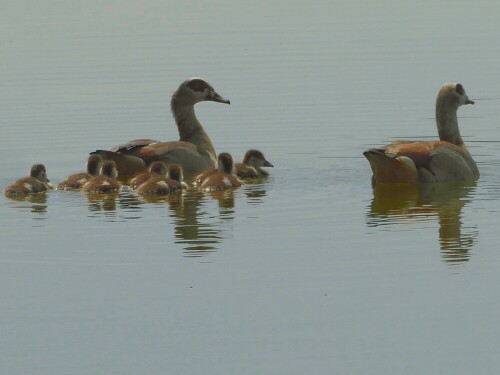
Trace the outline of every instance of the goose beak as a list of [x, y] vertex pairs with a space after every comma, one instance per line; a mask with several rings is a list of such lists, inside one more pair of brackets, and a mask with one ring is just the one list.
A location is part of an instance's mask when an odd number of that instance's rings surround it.
[[217, 102], [219, 103], [230, 104], [230, 100], [224, 98], [217, 93], [216, 92], [206, 100]]
[[473, 100], [467, 99], [465, 103], [466, 104], [475, 104], [475, 102]]

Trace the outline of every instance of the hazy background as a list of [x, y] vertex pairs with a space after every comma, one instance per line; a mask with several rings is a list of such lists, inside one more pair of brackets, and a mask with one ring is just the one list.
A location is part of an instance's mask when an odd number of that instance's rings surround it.
[[[221, 374], [424, 374], [494, 373], [500, 365], [498, 346], [499, 273], [498, 220], [500, 195], [499, 118], [500, 3], [496, 1], [422, 1], [418, 2], [326, 1], [211, 1], [89, 1], [2, 1], [0, 8], [0, 130], [0, 189], [25, 174], [33, 163], [45, 163], [52, 182], [83, 169], [88, 152], [137, 138], [176, 139], [178, 135], [169, 108], [170, 94], [188, 77], [201, 76], [232, 102], [230, 107], [205, 102], [195, 108], [218, 152], [229, 151], [239, 160], [248, 148], [259, 148], [275, 166], [267, 182], [250, 184], [226, 196], [211, 197], [191, 192], [184, 197], [155, 203], [143, 202], [126, 190], [117, 198], [90, 200], [84, 194], [55, 191], [38, 200], [14, 201], [0, 196], [0, 332], [1, 372], [8, 374]], [[434, 101], [441, 84], [460, 81], [477, 104], [459, 109], [461, 132], [482, 172], [477, 185], [434, 187], [413, 191], [381, 193], [371, 191], [369, 165], [362, 156], [363, 149], [399, 138], [435, 139]]]

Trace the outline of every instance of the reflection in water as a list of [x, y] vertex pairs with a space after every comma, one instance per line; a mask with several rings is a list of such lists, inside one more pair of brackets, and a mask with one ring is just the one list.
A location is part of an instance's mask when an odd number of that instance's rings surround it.
[[[167, 197], [171, 216], [174, 220], [176, 242], [184, 245], [185, 255], [191, 257], [199, 257], [204, 255], [217, 249], [217, 244], [221, 243], [225, 237], [224, 232], [228, 231], [228, 223], [233, 221], [235, 217], [235, 190], [231, 189], [219, 191], [212, 191], [203, 193], [194, 189], [182, 195], [174, 195]], [[213, 215], [213, 209], [209, 206], [215, 202], [218, 204], [218, 215]], [[265, 189], [259, 188], [259, 197], [265, 196]]]
[[235, 210], [234, 209], [235, 205], [234, 194], [234, 189], [227, 189], [229, 190], [214, 191], [206, 192], [205, 194], [218, 201], [219, 209], [219, 217], [229, 219], [234, 219]]
[[[169, 202], [169, 206], [171, 215], [174, 219], [176, 242], [186, 245], [184, 246], [186, 256], [201, 256], [216, 249], [215, 245], [221, 242], [223, 238], [222, 233], [223, 229], [204, 208], [207, 203], [207, 197], [201, 192], [194, 190], [190, 190], [187, 194], [183, 195], [172, 196]], [[234, 198], [225, 198], [221, 195], [220, 199], [225, 202], [221, 205], [227, 204], [234, 208]]]
[[123, 218], [128, 220], [132, 219], [138, 219], [142, 218], [141, 212], [143, 208], [142, 207], [143, 201], [140, 197], [133, 193], [133, 191], [127, 186], [122, 186], [122, 188], [119, 197], [118, 205], [122, 210], [122, 214]]
[[105, 194], [99, 193], [95, 193], [85, 192], [88, 202], [88, 209], [94, 214], [103, 214], [108, 218], [114, 219], [116, 216], [116, 200], [119, 194], [120, 193]]
[[[230, 223], [236, 218], [235, 203], [235, 193], [241, 189], [231, 189], [222, 191], [202, 192], [192, 188], [182, 193], [165, 196], [140, 196], [136, 194], [125, 185], [120, 192], [111, 194], [91, 193], [76, 192], [72, 197], [77, 198], [85, 197], [90, 217], [104, 217], [106, 221], [139, 220], [149, 214], [148, 205], [168, 205], [169, 215], [173, 220], [175, 241], [183, 246], [185, 255], [189, 257], [200, 257], [216, 250], [218, 246], [231, 231]], [[47, 193], [25, 196], [13, 197], [16, 201], [33, 203], [33, 205], [19, 207], [24, 208], [28, 207], [34, 212], [45, 213], [47, 206], [40, 203], [47, 203]], [[255, 204], [262, 203], [266, 193], [263, 184], [246, 184], [244, 193], [250, 203]], [[68, 192], [60, 192], [56, 191], [51, 194], [67, 194]]]
[[[227, 223], [222, 226], [221, 219], [225, 221], [234, 219], [234, 192], [230, 190], [217, 192], [203, 193], [195, 189], [191, 189], [186, 192], [164, 196], [139, 196], [128, 189], [123, 189], [119, 196], [118, 205], [126, 215], [125, 219], [140, 219], [147, 213], [146, 204], [161, 205], [168, 204], [170, 216], [173, 220], [176, 243], [183, 244], [186, 256], [193, 257], [200, 257], [217, 249], [216, 245], [223, 241], [223, 232], [227, 230]], [[212, 198], [219, 202], [219, 215], [213, 215], [213, 207], [207, 207], [213, 202]], [[104, 200], [103, 196], [99, 195], [100, 200], [96, 201], [102, 204]], [[96, 205], [95, 197], [91, 204]], [[96, 207], [102, 209], [101, 205]]]
[[267, 179], [261, 179], [261, 182], [259, 179], [258, 183], [248, 184], [243, 185], [243, 189], [245, 194], [247, 196], [249, 204], [254, 204], [254, 205], [262, 203], [264, 198], [267, 194], [265, 187], [264, 182]]
[[48, 206], [46, 205], [47, 201], [47, 192], [34, 194], [24, 195], [6, 195], [7, 198], [13, 201], [32, 203], [25, 205], [19, 206], [15, 206], [15, 208], [19, 208], [24, 209], [28, 208], [31, 212], [41, 214], [41, 215], [35, 219], [45, 219], [45, 215]]
[[439, 223], [439, 241], [443, 259], [448, 262], [455, 264], [460, 264], [469, 260], [469, 252], [475, 244], [478, 234], [477, 230], [470, 230], [465, 233], [462, 227], [462, 208], [471, 201], [467, 198], [475, 188], [475, 184], [427, 184], [416, 187], [401, 189], [376, 187], [371, 205], [367, 214], [367, 226], [380, 226], [390, 224], [408, 224], [412, 222], [428, 222], [430, 218], [437, 218]]

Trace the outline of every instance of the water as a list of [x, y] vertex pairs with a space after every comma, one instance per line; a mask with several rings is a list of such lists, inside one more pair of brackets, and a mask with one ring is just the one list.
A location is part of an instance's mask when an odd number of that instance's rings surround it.
[[[1, 87], [0, 189], [27, 173], [32, 163], [45, 163], [52, 182], [83, 169], [88, 152], [138, 138], [173, 140], [178, 136], [169, 111], [169, 96], [183, 80], [194, 75], [206, 78], [232, 105], [200, 104], [195, 109], [218, 151], [230, 152], [239, 160], [248, 148], [259, 148], [275, 166], [267, 180], [223, 194], [207, 195], [195, 192], [152, 202], [139, 199], [126, 189], [117, 196], [96, 199], [79, 192], [55, 192], [21, 201], [0, 197], [1, 373], [74, 374], [202, 374], [351, 374], [494, 373], [500, 364], [497, 347], [499, 296], [498, 216], [500, 209], [498, 74], [499, 5], [496, 1], [395, 3], [391, 2], [187, 2], [24, 2], [3, 3], [0, 15]], [[369, 166], [361, 151], [397, 139], [435, 139], [434, 102], [439, 86], [448, 81], [461, 82], [476, 105], [459, 109], [461, 132], [480, 168], [482, 178], [474, 185], [435, 186], [394, 192], [371, 190]]]

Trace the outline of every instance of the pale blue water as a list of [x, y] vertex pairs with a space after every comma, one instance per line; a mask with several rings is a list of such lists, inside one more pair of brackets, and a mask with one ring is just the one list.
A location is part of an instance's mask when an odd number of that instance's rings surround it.
[[[342, 2], [142, 2], [128, 1], [46, 2], [24, 1], [3, 3], [0, 15], [0, 126], [3, 144], [0, 150], [0, 189], [25, 174], [33, 163], [45, 163], [52, 182], [83, 169], [88, 152], [138, 138], [173, 140], [178, 137], [169, 108], [170, 95], [183, 80], [194, 75], [206, 78], [222, 96], [231, 99], [231, 107], [205, 102], [195, 109], [218, 151], [231, 152], [238, 161], [249, 148], [259, 148], [275, 166], [269, 179], [216, 197], [192, 191], [181, 197], [146, 203], [125, 189], [114, 199], [89, 200], [84, 193], [55, 191], [33, 201], [16, 201], [0, 196], [0, 304], [0, 371], [6, 374], [333, 374], [452, 374], [495, 373], [500, 364], [498, 353], [499, 268], [498, 223], [500, 190], [498, 49], [500, 4], [494, 1], [397, 3], [360, 1]], [[458, 110], [461, 132], [479, 166], [482, 176], [475, 186], [440, 186], [389, 194], [371, 190], [369, 167], [361, 151], [395, 139], [435, 139], [434, 102], [439, 86], [448, 81], [461, 82], [472, 99], [486, 99]]]

